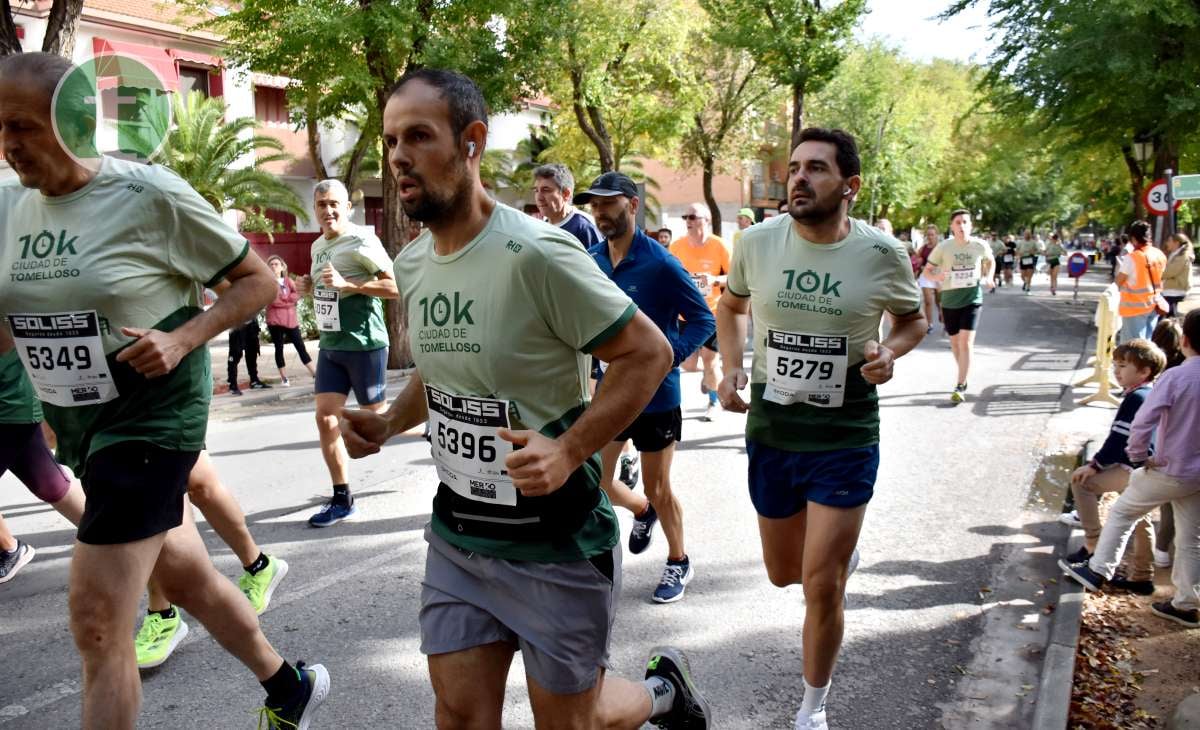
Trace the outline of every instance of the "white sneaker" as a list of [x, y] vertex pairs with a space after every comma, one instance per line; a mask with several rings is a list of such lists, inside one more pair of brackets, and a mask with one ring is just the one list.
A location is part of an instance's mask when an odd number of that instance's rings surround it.
[[1060, 514], [1058, 521], [1063, 524], [1072, 527], [1081, 527], [1082, 525], [1081, 521], [1078, 515], [1077, 511], [1072, 510], [1072, 511]]
[[799, 710], [795, 719], [794, 730], [828, 730], [828, 725], [825, 710], [809, 714]]
[[1172, 563], [1172, 558], [1170, 552], [1161, 550], [1155, 547], [1153, 550], [1153, 559], [1155, 567], [1166, 568], [1171, 567]]

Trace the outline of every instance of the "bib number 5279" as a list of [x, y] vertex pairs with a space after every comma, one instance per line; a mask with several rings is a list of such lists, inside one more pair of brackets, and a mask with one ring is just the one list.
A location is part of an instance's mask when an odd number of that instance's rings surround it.
[[497, 457], [496, 436], [484, 435], [478, 436], [470, 431], [458, 429], [453, 425], [440, 420], [437, 424], [437, 432], [438, 446], [453, 455], [459, 456], [464, 459], [477, 461], [490, 464], [495, 462]]
[[831, 380], [834, 373], [834, 363], [826, 360], [806, 360], [802, 358], [792, 358], [785, 356], [779, 356], [776, 365], [776, 375], [794, 378], [802, 378], [806, 380]]
[[25, 348], [31, 369], [43, 371], [52, 371], [58, 368], [67, 370], [78, 369], [90, 369], [92, 365], [92, 360], [89, 348], [83, 345], [54, 347], [48, 346], [31, 346]]

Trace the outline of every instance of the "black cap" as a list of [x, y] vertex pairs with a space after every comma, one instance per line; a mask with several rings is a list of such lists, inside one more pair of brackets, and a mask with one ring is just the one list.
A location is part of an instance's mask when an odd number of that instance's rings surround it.
[[609, 172], [601, 175], [594, 180], [588, 190], [576, 194], [573, 198], [573, 204], [587, 204], [593, 196], [608, 197], [622, 195], [632, 198], [638, 197], [638, 188], [631, 178], [619, 172]]

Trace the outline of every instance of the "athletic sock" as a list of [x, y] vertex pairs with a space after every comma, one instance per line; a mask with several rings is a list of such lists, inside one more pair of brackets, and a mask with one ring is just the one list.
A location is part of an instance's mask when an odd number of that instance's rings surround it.
[[297, 695], [302, 690], [302, 684], [299, 673], [290, 665], [285, 660], [276, 673], [260, 683], [267, 692], [267, 706], [280, 707], [285, 705]]
[[676, 689], [674, 685], [663, 676], [655, 676], [644, 680], [643, 685], [649, 693], [652, 704], [651, 717], [656, 717], [670, 712], [674, 704]]
[[814, 687], [805, 680], [803, 681], [804, 691], [802, 703], [800, 710], [801, 713], [810, 715], [824, 710], [826, 697], [832, 683], [828, 683], [823, 687]]
[[251, 564], [244, 566], [245, 571], [251, 575], [255, 575], [269, 565], [269, 557], [261, 551], [259, 555]]
[[714, 390], [710, 390], [708, 393], [708, 397], [710, 404], [718, 404], [718, 393]]
[[348, 484], [335, 484], [333, 487], [334, 494], [333, 501], [348, 506], [353, 506], [353, 499]]
[[148, 615], [158, 615], [164, 619], [174, 619], [177, 614], [175, 607], [173, 605], [162, 611], [147, 610]]
[[652, 507], [651, 503], [647, 500], [646, 506], [638, 513], [634, 515], [635, 519], [643, 519], [647, 517]]

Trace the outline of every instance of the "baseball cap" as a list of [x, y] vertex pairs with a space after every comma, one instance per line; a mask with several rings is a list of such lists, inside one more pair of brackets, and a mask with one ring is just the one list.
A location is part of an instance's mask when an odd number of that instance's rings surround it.
[[737, 216], [744, 216], [751, 219], [753, 221], [755, 217], [752, 208], [741, 208], [738, 212]]
[[612, 197], [622, 195], [632, 198], [638, 197], [638, 188], [631, 178], [619, 172], [609, 172], [601, 175], [594, 180], [588, 190], [577, 193], [573, 198], [573, 204], [587, 204], [593, 196], [606, 197]]

